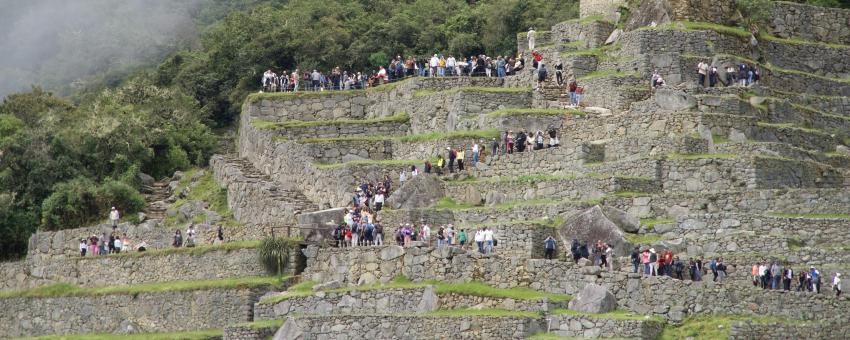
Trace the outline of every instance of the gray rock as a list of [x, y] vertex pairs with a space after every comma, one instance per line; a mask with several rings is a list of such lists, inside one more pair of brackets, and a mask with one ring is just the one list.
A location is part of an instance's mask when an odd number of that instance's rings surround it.
[[138, 215], [138, 221], [141, 222], [145, 221], [147, 219], [147, 215], [145, 213], [141, 212], [139, 212]]
[[418, 305], [418, 312], [430, 312], [439, 309], [438, 298], [434, 290], [433, 286], [429, 285], [424, 288], [423, 294]]
[[358, 280], [357, 283], [358, 286], [374, 284], [378, 281], [374, 274], [368, 272], [363, 274], [362, 274]]
[[173, 193], [178, 189], [179, 185], [179, 182], [175, 180], [176, 181], [173, 181], [169, 182], [168, 187], [168, 193], [174, 194]]
[[569, 302], [569, 308], [576, 311], [588, 313], [604, 313], [616, 310], [617, 302], [615, 297], [606, 287], [591, 283], [585, 286], [574, 299]]
[[298, 226], [303, 229], [300, 230], [306, 242], [320, 242], [333, 239], [332, 234], [333, 230], [337, 224], [341, 223], [346, 210], [345, 208], [334, 208], [317, 211], [302, 213], [298, 215]]
[[589, 260], [585, 258], [580, 258], [577, 263], [578, 266], [581, 267], [585, 267], [592, 266], [592, 262]]
[[204, 170], [200, 170], [196, 172], [195, 172], [191, 178], [191, 182], [195, 182], [201, 178], [202, 177], [206, 175], [206, 173]]
[[273, 340], [288, 340], [303, 339], [303, 334], [302, 327], [298, 323], [296, 319], [292, 317], [288, 317], [285, 323], [278, 330], [274, 335]]
[[149, 187], [154, 185], [155, 181], [155, 179], [151, 176], [147, 174], [143, 173], [139, 173], [137, 176], [142, 186], [147, 186]]
[[605, 216], [621, 229], [626, 232], [631, 233], [635, 233], [639, 230], [640, 226], [640, 220], [636, 217], [626, 212], [611, 206], [606, 206], [602, 208]]
[[182, 179], [184, 174], [182, 171], [175, 171], [171, 178], [173, 182], [174, 181], [178, 181]]
[[413, 209], [430, 207], [445, 196], [445, 189], [444, 184], [436, 175], [428, 174], [420, 174], [407, 181], [390, 196], [386, 202], [388, 206], [394, 209]]
[[619, 41], [620, 38], [624, 30], [620, 29], [615, 29], [609, 36], [606, 40], [604, 44], [607, 45], [613, 44]]
[[747, 139], [747, 135], [742, 132], [736, 129], [732, 128], [730, 128], [729, 136], [729, 140], [732, 142], [737, 143], [746, 143]]
[[459, 198], [460, 203], [472, 205], [480, 205], [483, 199], [480, 192], [476, 187], [472, 186], [467, 186], [465, 190], [464, 190]]
[[485, 201], [488, 206], [491, 206], [500, 204], [504, 203], [508, 201], [508, 197], [506, 194], [498, 192], [488, 192], [485, 197]]
[[696, 107], [697, 103], [696, 99], [693, 96], [682, 91], [677, 90], [660, 88], [655, 93], [654, 98], [659, 107], [665, 110], [676, 111], [681, 111], [691, 109]]
[[393, 246], [388, 246], [381, 250], [379, 254], [381, 260], [386, 261], [397, 259], [405, 254], [404, 248], [396, 245], [391, 245]]
[[631, 246], [625, 238], [623, 231], [615, 224], [611, 220], [606, 217], [601, 208], [597, 205], [571, 217], [564, 222], [558, 229], [558, 235], [561, 240], [562, 244], [571, 244], [573, 239], [577, 239], [581, 241], [585, 241], [589, 244], [593, 243], [597, 240], [607, 243], [614, 249], [615, 254], [622, 256], [629, 254]]
[[844, 155], [850, 156], [850, 148], [844, 145], [837, 145], [836, 148], [836, 152], [837, 152]]
[[331, 280], [333, 281], [325, 282], [327, 283], [318, 284], [313, 287], [313, 291], [327, 290], [340, 288], [342, 287], [342, 283], [341, 282], [336, 280]]
[[113, 332], [113, 334], [122, 334], [120, 335], [129, 334], [142, 333], [143, 331], [139, 325], [129, 320], [122, 320], [119, 325]]

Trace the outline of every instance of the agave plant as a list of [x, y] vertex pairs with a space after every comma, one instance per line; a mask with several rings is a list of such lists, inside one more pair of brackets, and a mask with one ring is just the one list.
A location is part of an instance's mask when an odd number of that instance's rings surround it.
[[282, 274], [288, 265], [289, 255], [289, 249], [290, 245], [287, 239], [283, 238], [266, 238], [261, 244], [259, 248], [259, 256], [261, 263], [268, 273], [274, 275]]

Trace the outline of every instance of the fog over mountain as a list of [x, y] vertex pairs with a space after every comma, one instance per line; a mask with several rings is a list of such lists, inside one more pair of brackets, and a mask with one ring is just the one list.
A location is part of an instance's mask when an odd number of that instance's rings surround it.
[[73, 88], [87, 86], [95, 79], [112, 79], [137, 67], [159, 62], [163, 57], [176, 49], [193, 43], [198, 37], [193, 19], [204, 0], [0, 0], [0, 83], [0, 98], [16, 91], [27, 90], [32, 85], [38, 85], [57, 92], [67, 94]]

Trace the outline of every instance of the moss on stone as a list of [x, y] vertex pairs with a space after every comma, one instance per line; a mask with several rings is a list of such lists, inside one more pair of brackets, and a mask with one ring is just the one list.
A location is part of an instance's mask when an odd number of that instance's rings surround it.
[[526, 318], [538, 318], [542, 316], [541, 312], [520, 311], [500, 309], [475, 309], [468, 308], [464, 309], [437, 310], [423, 314], [426, 316], [439, 317], [503, 317]]
[[414, 91], [413, 96], [416, 97], [420, 97], [434, 95], [438, 94], [443, 95], [453, 94], [462, 92], [481, 93], [530, 93], [533, 91], [528, 88], [518, 88], [496, 87], [457, 87], [449, 89], [436, 91], [438, 90], [425, 89]]
[[80, 334], [72, 335], [50, 336], [18, 338], [21, 340], [171, 340], [175, 339], [188, 340], [201, 340], [222, 338], [224, 332], [220, 329], [209, 329], [207, 330], [199, 330], [179, 332], [151, 333], [121, 334]]
[[738, 158], [738, 155], [734, 154], [724, 153], [697, 154], [679, 154], [676, 153], [667, 155], [667, 158], [671, 160], [688, 160], [711, 159], [731, 159]]
[[404, 112], [398, 112], [391, 116], [383, 117], [359, 119], [345, 119], [325, 120], [307, 121], [291, 120], [283, 122], [270, 122], [257, 119], [252, 120], [252, 125], [257, 128], [262, 129], [276, 129], [299, 128], [305, 128], [321, 126], [357, 125], [369, 125], [385, 123], [407, 123], [410, 119], [408, 114]]
[[537, 109], [529, 108], [527, 109], [503, 109], [487, 113], [486, 117], [497, 117], [520, 116], [564, 116], [568, 115], [583, 116], [587, 114], [579, 109]]
[[652, 315], [639, 315], [639, 314], [623, 310], [615, 310], [611, 312], [603, 313], [585, 313], [567, 309], [555, 309], [551, 314], [558, 315], [581, 316], [592, 318], [601, 319], [624, 320], [649, 321], [655, 321], [662, 322], [665, 320], [660, 317]]

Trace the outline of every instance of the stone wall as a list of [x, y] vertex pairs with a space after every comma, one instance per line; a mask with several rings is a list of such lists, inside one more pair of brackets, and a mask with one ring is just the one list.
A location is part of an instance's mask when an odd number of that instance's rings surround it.
[[517, 317], [497, 317], [463, 316], [454, 317], [434, 316], [415, 317], [405, 316], [358, 316], [305, 316], [289, 318], [284, 326], [299, 330], [301, 335], [300, 339], [308, 340], [319, 339], [335, 339], [346, 338], [354, 334], [365, 339], [506, 339], [524, 339], [546, 328], [541, 319]]
[[12, 298], [0, 299], [0, 334], [10, 337], [101, 333], [110, 333], [128, 324], [134, 325], [143, 332], [166, 332], [218, 328], [225, 324], [250, 321], [252, 303], [264, 289], [234, 288], [236, 289], [218, 289], [129, 294], [110, 294], [93, 297], [89, 296], [77, 296], [42, 298]]
[[354, 290], [342, 292], [317, 292], [310, 296], [293, 297], [275, 304], [259, 303], [254, 304], [254, 312], [255, 320], [267, 320], [282, 319], [286, 316], [293, 315], [318, 315], [323, 316], [353, 314], [409, 314], [429, 312], [433, 309], [489, 308], [539, 312], [544, 312], [566, 306], [561, 303], [553, 303], [543, 300], [519, 300], [504, 298], [481, 297], [468, 295], [448, 294], [437, 295], [436, 299], [432, 300], [433, 288], [424, 288], [398, 289]]
[[461, 88], [456, 90], [429, 93], [422, 95], [415, 95], [408, 104], [411, 117], [411, 126], [413, 133], [422, 133], [436, 131], [468, 130], [478, 128], [479, 115], [505, 108], [529, 108], [532, 103], [532, 91], [506, 92], [488, 92]]
[[369, 136], [384, 136], [403, 135], [407, 133], [410, 125], [406, 122], [375, 122], [377, 123], [359, 124], [341, 124], [331, 123], [323, 125], [303, 127], [275, 129], [276, 136], [289, 139], [331, 138]]
[[614, 177], [606, 178], [573, 178], [542, 180], [525, 180], [519, 177], [490, 181], [474, 181], [451, 183], [447, 187], [447, 196], [452, 197], [458, 202], [474, 203], [476, 197], [480, 197], [487, 204], [487, 197], [505, 197], [521, 199], [564, 199], [581, 200], [601, 197], [606, 193], [626, 191], [631, 192], [642, 192], [646, 193], [659, 191], [660, 184], [651, 179]]
[[[681, 281], [666, 277], [649, 277], [618, 271], [606, 272], [595, 266], [581, 267], [570, 262], [528, 259], [513, 257], [487, 257], [447, 247], [435, 248], [406, 248], [403, 253], [378, 247], [343, 250], [327, 249], [317, 253], [315, 249], [307, 249], [308, 266], [304, 277], [318, 281], [337, 280], [350, 285], [360, 282], [380, 281], [386, 282], [400, 273], [415, 281], [434, 280], [457, 282], [480, 281], [500, 288], [523, 287], [555, 293], [575, 294], [589, 282], [605, 285], [617, 298], [620, 307], [640, 314], [656, 315], [680, 322], [686, 315], [695, 313], [772, 315], [807, 320], [816, 320], [828, 315], [832, 316], [841, 315], [841, 310], [850, 307], [850, 300], [836, 300], [833, 296], [761, 290], [750, 286], [732, 284], [728, 286], [707, 281]], [[664, 299], [658, 296], [659, 291], [665, 292]]]
[[583, 164], [581, 148], [571, 144], [566, 141], [562, 141], [561, 146], [554, 148], [548, 148], [540, 150], [533, 150], [526, 152], [516, 152], [512, 154], [502, 154], [490, 157], [485, 166], [481, 166], [470, 170], [470, 174], [477, 178], [483, 178], [499, 176], [515, 176], [524, 174], [545, 173], [565, 173], [571, 166]]
[[309, 157], [313, 158], [316, 162], [328, 164], [335, 163], [341, 163], [350, 161], [367, 159], [376, 160], [384, 160], [393, 158], [393, 142], [390, 140], [340, 140], [338, 141], [333, 141], [311, 142], [303, 144], [303, 150], [307, 151]]
[[[621, 75], [601, 76], [589, 78], [578, 78], [578, 84], [584, 88], [584, 93], [581, 99], [581, 105], [588, 106], [603, 107], [618, 112], [627, 110], [632, 102], [643, 100], [649, 97], [650, 93], [646, 91], [646, 81], [638, 75], [620, 74]], [[633, 70], [623, 70], [623, 72], [630, 72]]]
[[834, 8], [830, 8], [787, 2], [775, 2], [770, 29], [773, 35], [785, 38], [795, 38], [839, 44], [850, 44], [850, 10]]
[[732, 323], [729, 332], [729, 340], [763, 340], [780, 338], [797, 339], [832, 339], [837, 340], [850, 338], [850, 326], [845, 322], [818, 322], [796, 323], [766, 323], [747, 321], [737, 321]]
[[164, 254], [152, 254], [140, 256], [114, 255], [103, 256], [71, 257], [64, 259], [55, 258], [48, 260], [28, 260], [0, 264], [0, 270], [7, 279], [0, 283], [0, 289], [7, 290], [27, 289], [61, 282], [85, 287], [127, 285], [161, 282], [195, 280], [204, 280], [233, 277], [261, 276], [265, 274], [254, 248], [225, 251], [210, 251], [203, 254], [180, 253]]
[[[551, 34], [554, 43], [559, 43], [582, 42], [581, 48], [585, 49], [601, 47], [614, 29], [614, 23], [607, 21], [593, 21], [588, 23], [584, 23], [577, 21], [568, 21], [559, 23], [552, 26]], [[616, 0], [613, 2], [624, 2], [620, 0]]]
[[586, 18], [596, 16], [600, 16], [608, 20], [612, 20], [617, 17], [615, 14], [619, 9], [619, 7], [626, 6], [626, 1], [622, 0], [582, 0], [579, 2], [580, 16], [582, 18]]
[[656, 320], [646, 320], [610, 319], [595, 317], [591, 315], [586, 316], [574, 315], [554, 315], [549, 317], [550, 321], [549, 326], [553, 334], [565, 337], [588, 338], [624, 338], [655, 339], [659, 337], [664, 327], [664, 323]]

